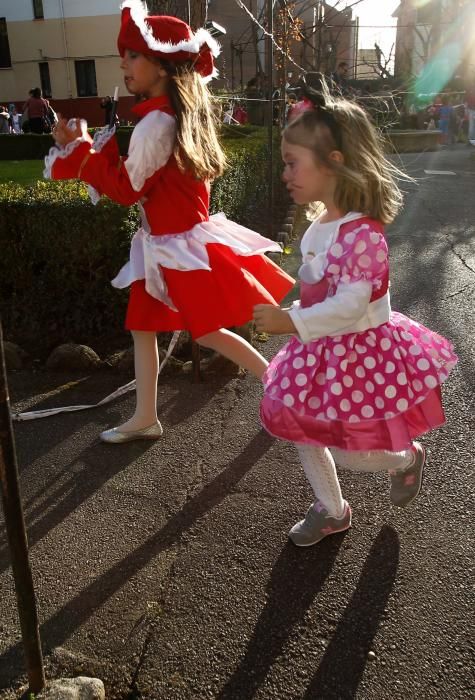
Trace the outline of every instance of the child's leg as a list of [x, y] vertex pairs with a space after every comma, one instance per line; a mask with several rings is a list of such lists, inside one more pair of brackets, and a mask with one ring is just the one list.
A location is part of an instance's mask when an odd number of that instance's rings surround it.
[[295, 524], [289, 532], [289, 536], [293, 543], [299, 546], [310, 546], [320, 541], [328, 535], [347, 530], [351, 525], [351, 510], [348, 504], [343, 500], [334, 462], [329, 450], [308, 445], [298, 444], [296, 445], [306, 475], [314, 491], [316, 498], [315, 502], [310, 506], [304, 519]]
[[123, 424], [117, 427], [118, 431], [126, 432], [140, 430], [158, 422], [156, 405], [157, 399], [157, 386], [159, 363], [156, 333], [145, 331], [132, 331], [134, 343], [134, 359], [136, 383], [136, 408], [133, 416]]
[[242, 337], [232, 332], [225, 329], [220, 329], [196, 339], [197, 341], [202, 346], [215, 350], [238, 365], [243, 367], [260, 379], [267, 368], [268, 363], [262, 355], [256, 350]]
[[337, 517], [341, 517], [345, 508], [345, 502], [342, 497], [341, 490], [337, 474], [334, 460], [328, 448], [322, 448], [305, 444], [298, 444], [296, 445], [304, 471], [318, 501], [324, 505], [329, 515]]
[[390, 493], [391, 502], [395, 505], [402, 507], [409, 505], [418, 495], [421, 489], [425, 462], [425, 452], [423, 447], [415, 441], [410, 449], [399, 452], [382, 451], [360, 452], [351, 452], [332, 447], [331, 451], [336, 462], [341, 467], [359, 471], [387, 471], [390, 477], [391, 486]]
[[340, 467], [356, 471], [369, 472], [373, 472], [405, 469], [412, 464], [413, 458], [413, 454], [411, 449], [399, 452], [391, 452], [382, 450], [376, 451], [348, 451], [337, 448], [331, 448], [331, 452], [335, 461]]

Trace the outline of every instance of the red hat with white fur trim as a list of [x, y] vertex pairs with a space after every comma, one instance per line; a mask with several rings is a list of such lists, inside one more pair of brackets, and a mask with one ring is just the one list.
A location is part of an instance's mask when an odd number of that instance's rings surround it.
[[207, 30], [202, 28], [193, 33], [192, 29], [183, 21], [175, 17], [162, 15], [154, 16], [147, 14], [147, 5], [140, 0], [125, 0], [122, 4], [121, 28], [118, 38], [118, 48], [120, 55], [124, 55], [126, 49], [132, 50], [142, 54], [151, 55], [173, 63], [181, 63], [191, 60], [196, 71], [203, 77], [206, 82], [217, 76], [217, 71], [214, 66], [214, 58], [220, 54], [220, 46]]

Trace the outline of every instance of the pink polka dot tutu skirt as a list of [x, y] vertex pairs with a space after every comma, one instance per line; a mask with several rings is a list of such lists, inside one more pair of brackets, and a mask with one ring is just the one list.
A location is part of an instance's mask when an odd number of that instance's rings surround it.
[[261, 405], [261, 419], [266, 430], [276, 437], [298, 443], [306, 443], [355, 451], [383, 450], [398, 451], [409, 448], [414, 438], [446, 422], [441, 401], [440, 387], [458, 360], [450, 342], [417, 322], [397, 312], [392, 312], [388, 323], [364, 332], [324, 338], [303, 345], [297, 337], [292, 338], [273, 359], [264, 376], [265, 395]]

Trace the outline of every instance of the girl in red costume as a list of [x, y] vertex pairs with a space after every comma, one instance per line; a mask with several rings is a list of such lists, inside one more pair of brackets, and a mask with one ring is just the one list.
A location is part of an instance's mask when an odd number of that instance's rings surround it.
[[210, 96], [205, 83], [215, 75], [213, 58], [219, 54], [219, 45], [205, 29], [199, 29], [195, 34], [186, 23], [174, 17], [146, 15], [146, 6], [138, 0], [128, 0], [122, 4], [121, 26], [118, 42], [125, 85], [130, 93], [145, 98], [133, 108], [140, 120], [131, 137], [128, 158], [121, 160], [113, 131], [101, 130], [92, 142], [84, 121], [60, 122], [53, 133], [57, 145], [46, 159], [46, 176], [56, 179], [78, 178], [88, 183], [93, 201], [103, 194], [124, 205], [138, 204], [143, 221], [131, 244], [130, 259], [112, 282], [118, 288], [131, 287], [126, 323], [134, 338], [137, 405], [134, 415], [124, 424], [101, 433], [102, 440], [115, 443], [145, 438], [156, 439], [163, 433], [156, 411], [156, 390], [158, 371], [156, 332], [186, 329], [199, 344], [219, 352], [260, 378], [268, 366], [266, 361], [245, 339], [225, 329], [251, 320], [254, 305], [261, 303], [278, 304], [293, 285], [293, 280], [263, 254], [268, 251], [279, 251], [277, 244], [219, 215], [209, 217], [210, 181], [223, 173], [225, 158], [217, 137]]
[[410, 318], [391, 310], [389, 295], [389, 268], [384, 226], [393, 220], [403, 200], [394, 178], [399, 172], [386, 160], [379, 137], [365, 112], [356, 104], [343, 99], [332, 99], [323, 81], [321, 93], [307, 91], [315, 106], [288, 124], [283, 135], [284, 180], [296, 204], [320, 202], [325, 206], [301, 240], [300, 300], [288, 309], [259, 304], [255, 310], [256, 328], [261, 331], [294, 335], [272, 361], [264, 376], [265, 395], [260, 408], [263, 425], [274, 436], [294, 442], [316, 499], [303, 519], [290, 530], [290, 539], [298, 546], [310, 546], [331, 534], [350, 528], [352, 511], [342, 496], [335, 466], [362, 471], [389, 471], [391, 484], [390, 499], [395, 506], [408, 506], [420, 492], [425, 461], [424, 447], [413, 439], [445, 423], [440, 387], [457, 361], [450, 342]]

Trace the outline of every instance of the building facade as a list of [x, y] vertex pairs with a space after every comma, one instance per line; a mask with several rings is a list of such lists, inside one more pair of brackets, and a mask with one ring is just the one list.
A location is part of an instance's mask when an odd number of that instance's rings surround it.
[[356, 72], [356, 78], [363, 80], [373, 80], [379, 78], [379, 68], [378, 53], [376, 49], [367, 48], [367, 49], [358, 49], [358, 62]]
[[430, 0], [424, 4], [419, 3], [414, 0], [402, 0], [393, 15], [397, 20], [395, 63], [395, 77], [402, 79], [409, 79], [418, 77], [428, 64], [437, 62], [437, 70], [452, 76], [459, 75], [465, 82], [475, 79], [475, 0]]
[[112, 94], [115, 86], [119, 85], [121, 98], [126, 95], [120, 71], [116, 41], [119, 25], [119, 4], [116, 0], [14, 0], [0, 0], [1, 47], [0, 54], [0, 103], [14, 102], [21, 107], [33, 87], [41, 87], [45, 97], [50, 98], [54, 108], [67, 116], [80, 114], [96, 124], [101, 123], [104, 116], [100, 108], [100, 97]]
[[[66, 116], [83, 116], [93, 125], [102, 124], [105, 112], [100, 107], [100, 98], [113, 93], [115, 86], [119, 86], [119, 116], [128, 120], [135, 99], [127, 95], [122, 79], [116, 42], [120, 20], [120, 0], [0, 0], [0, 104], [14, 102], [21, 111], [31, 88], [40, 87], [55, 109]], [[185, 0], [149, 0], [150, 11], [174, 13], [195, 25], [207, 19], [225, 27], [228, 33], [219, 37], [223, 50], [217, 62], [221, 77], [212, 83], [215, 88], [230, 91], [241, 91], [251, 79], [257, 76], [261, 84], [265, 71], [265, 37], [259, 26], [232, 0], [208, 0], [205, 4]], [[289, 43], [288, 52], [295, 62], [305, 69], [331, 72], [340, 61], [348, 61], [353, 76], [357, 63], [357, 20], [352, 19], [352, 8], [339, 11], [322, 1], [295, 0], [289, 4], [298, 20], [304, 40], [295, 40]], [[245, 0], [245, 5], [262, 26], [266, 23], [266, 0]], [[298, 80], [300, 72], [290, 61], [283, 69], [291, 82]], [[281, 81], [275, 77], [274, 85]]]

